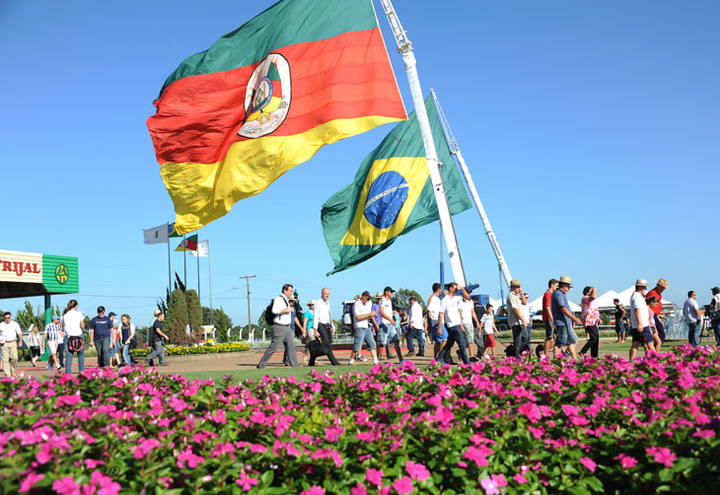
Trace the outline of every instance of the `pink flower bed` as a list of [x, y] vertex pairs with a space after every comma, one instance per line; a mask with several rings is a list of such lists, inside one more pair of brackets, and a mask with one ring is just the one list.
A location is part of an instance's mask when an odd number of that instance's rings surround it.
[[147, 370], [91, 370], [79, 376], [63, 376], [44, 381], [23, 378], [0, 380], [0, 404], [3, 427], [0, 434], [0, 492], [80, 494], [154, 493], [343, 493], [360, 494], [451, 493], [654, 493], [707, 493], [717, 487], [720, 476], [720, 357], [714, 350], [685, 348], [633, 362], [611, 357], [574, 364], [519, 363], [511, 359], [452, 368], [377, 365], [367, 373], [336, 376], [312, 371], [304, 380], [267, 378], [235, 384], [230, 381], [189, 381], [180, 376], [159, 375]]

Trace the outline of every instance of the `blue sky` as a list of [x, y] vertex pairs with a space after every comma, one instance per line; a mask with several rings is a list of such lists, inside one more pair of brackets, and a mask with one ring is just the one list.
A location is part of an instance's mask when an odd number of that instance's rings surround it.
[[[471, 1], [437, 2], [397, 0], [394, 4], [414, 46], [424, 93], [434, 86], [455, 133], [512, 272], [535, 298], [543, 291], [548, 278], [568, 274], [577, 282], [570, 299], [578, 300], [582, 285], [622, 291], [638, 277], [671, 281], [667, 299], [681, 303], [688, 289], [698, 290], [700, 303], [709, 299], [709, 287], [720, 285], [716, 246], [720, 240], [716, 204], [720, 172], [720, 67], [718, 63], [720, 3], [713, 1]], [[183, 59], [210, 46], [219, 36], [239, 26], [273, 2], [190, 1], [63, 2], [0, 2], [0, 48], [5, 56], [0, 88], [0, 160], [3, 182], [0, 249], [79, 256], [81, 273], [79, 301], [86, 314], [100, 303], [117, 312], [129, 312], [139, 324], [146, 321], [167, 284], [166, 246], [142, 244], [142, 230], [172, 220], [172, 204], [162, 183], [145, 123], [162, 83]], [[367, 262], [329, 278], [324, 275], [333, 267], [318, 220], [322, 202], [351, 181], [363, 157], [392, 129], [386, 126], [323, 148], [312, 160], [291, 170], [260, 195], [237, 203], [229, 214], [199, 231], [211, 244], [214, 305], [223, 307], [238, 325], [247, 322], [245, 284], [237, 276], [251, 273], [253, 322], [284, 281], [294, 282], [304, 303], [329, 285], [335, 303], [367, 289], [375, 292], [386, 285], [414, 288], [426, 296], [438, 275], [440, 240], [437, 222], [401, 237], [391, 248]], [[454, 218], [468, 279], [482, 284], [480, 291], [498, 297], [498, 269], [477, 214], [471, 209]], [[412, 110], [406, 77], [378, 1], [375, 5], [407, 109]], [[202, 303], [208, 304], [207, 259], [201, 261]], [[188, 286], [197, 286], [195, 259], [188, 257]], [[182, 255], [172, 254], [173, 269], [182, 273]], [[0, 307], [14, 311], [23, 301], [5, 300]], [[53, 302], [63, 305], [68, 297], [58, 296]]]

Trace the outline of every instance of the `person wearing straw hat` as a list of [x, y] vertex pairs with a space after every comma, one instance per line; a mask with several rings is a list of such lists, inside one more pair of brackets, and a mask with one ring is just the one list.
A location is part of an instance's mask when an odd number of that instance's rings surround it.
[[556, 339], [554, 349], [554, 359], [568, 351], [573, 359], [577, 358], [575, 345], [578, 340], [573, 328], [573, 324], [582, 325], [582, 321], [574, 315], [569, 305], [567, 294], [572, 286], [572, 279], [568, 276], [561, 276], [558, 282], [558, 289], [554, 291], [552, 295], [551, 306], [552, 315], [556, 330]]
[[528, 343], [526, 329], [528, 324], [523, 313], [522, 306], [522, 290], [520, 281], [516, 279], [510, 281], [510, 291], [506, 299], [508, 319], [508, 323], [512, 331], [513, 336], [514, 356], [518, 359]]
[[631, 327], [630, 331], [632, 338], [632, 342], [629, 354], [629, 359], [633, 361], [641, 344], [644, 348], [646, 353], [651, 350], [654, 350], [654, 338], [650, 326], [648, 307], [645, 298], [645, 294], [647, 290], [647, 282], [643, 279], [638, 279], [635, 284], [635, 291], [632, 295], [630, 301], [630, 309]]
[[651, 308], [653, 314], [654, 322], [660, 342], [656, 350], [659, 350], [660, 346], [665, 342], [666, 336], [664, 324], [663, 320], [660, 316], [662, 309], [662, 292], [669, 288], [668, 281], [661, 277], [657, 282], [655, 288], [647, 293], [646, 298], [656, 297], [659, 302], [660, 303]]

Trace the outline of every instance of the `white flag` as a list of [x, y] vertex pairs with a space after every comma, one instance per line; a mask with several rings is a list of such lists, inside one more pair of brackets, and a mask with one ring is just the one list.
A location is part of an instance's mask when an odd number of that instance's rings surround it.
[[168, 243], [168, 239], [169, 225], [166, 223], [159, 226], [149, 229], [143, 229], [144, 237], [144, 244]]
[[190, 251], [190, 255], [201, 257], [209, 257], [209, 240], [198, 241], [196, 251]]

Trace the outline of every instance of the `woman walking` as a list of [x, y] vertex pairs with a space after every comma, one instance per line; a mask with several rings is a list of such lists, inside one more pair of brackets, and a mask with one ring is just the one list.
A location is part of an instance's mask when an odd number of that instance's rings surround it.
[[37, 367], [36, 363], [39, 358], [41, 354], [40, 349], [41, 342], [40, 335], [38, 328], [33, 324], [29, 333], [28, 340], [28, 344], [31, 354], [31, 364], [33, 367]]
[[581, 302], [582, 314], [582, 318], [585, 330], [588, 337], [588, 340], [579, 353], [584, 354], [589, 350], [592, 357], [598, 357], [599, 347], [599, 323], [600, 319], [599, 308], [596, 301], [597, 288], [591, 287], [585, 287], [583, 291], [583, 297]]
[[119, 335], [123, 358], [125, 366], [131, 366], [130, 347], [131, 342], [134, 337], [136, 328], [134, 324], [130, 322], [130, 316], [124, 313], [121, 317], [121, 322]]
[[85, 367], [84, 358], [84, 345], [83, 330], [85, 327], [84, 315], [78, 309], [78, 303], [75, 299], [71, 299], [68, 303], [63, 314], [63, 320], [66, 340], [65, 343], [67, 354], [65, 362], [65, 369], [66, 373], [70, 374], [72, 370], [72, 364], [73, 356], [77, 354], [78, 362], [78, 367], [80, 372], [84, 371]]

